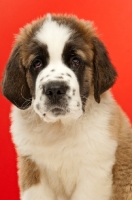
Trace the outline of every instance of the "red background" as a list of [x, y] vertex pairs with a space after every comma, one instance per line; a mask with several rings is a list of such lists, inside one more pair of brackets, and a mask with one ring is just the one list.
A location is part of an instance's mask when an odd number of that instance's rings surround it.
[[[101, 0], [95, 0], [97, 1], [89, 0], [36, 0], [29, 1], [27, 0], [0, 0], [0, 80], [2, 77], [2, 73], [10, 52], [14, 36], [12, 35], [18, 33], [20, 27], [24, 26], [28, 22], [29, 22], [37, 17], [42, 16], [48, 12], [55, 13], [69, 13], [76, 14], [80, 18], [88, 19], [89, 20], [93, 20], [98, 28], [98, 32], [101, 38], [104, 42], [109, 52], [111, 59], [115, 66], [119, 74], [118, 79], [115, 85], [112, 89], [115, 97], [118, 102], [122, 107], [132, 121], [132, 108], [131, 104], [132, 100], [132, 88], [131, 90], [132, 82], [132, 36], [132, 0], [106, 0], [108, 1]], [[10, 104], [0, 93], [0, 191], [0, 200], [19, 200], [19, 192], [17, 184], [16, 161], [16, 156], [15, 152], [14, 147], [11, 141], [11, 137], [9, 131], [9, 118]]]

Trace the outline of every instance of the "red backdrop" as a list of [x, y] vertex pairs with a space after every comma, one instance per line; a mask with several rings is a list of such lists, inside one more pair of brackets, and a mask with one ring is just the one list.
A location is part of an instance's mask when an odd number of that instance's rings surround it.
[[[0, 0], [0, 80], [2, 77], [2, 73], [10, 52], [14, 36], [12, 35], [18, 33], [19, 28], [37, 17], [42, 16], [48, 12], [55, 13], [69, 13], [76, 14], [80, 18], [88, 19], [89, 20], [93, 20], [98, 28], [98, 31], [108, 50], [112, 61], [117, 69], [119, 76], [117, 81], [115, 85], [112, 90], [116, 99], [130, 118], [132, 121], [132, 108], [131, 104], [132, 100], [132, 88], [131, 90], [132, 82], [132, 66], [132, 19], [132, 0], [113, 0], [115, 1], [107, 0], [108, 1], [100, 0], [70, 0], [72, 1], [64, 0], [31, 0], [33, 1], [21, 0], [18, 1], [14, 0]], [[19, 200], [19, 192], [17, 184], [16, 161], [16, 156], [15, 152], [14, 147], [11, 141], [11, 137], [9, 131], [9, 118], [10, 104], [0, 93], [0, 163], [0, 200]]]

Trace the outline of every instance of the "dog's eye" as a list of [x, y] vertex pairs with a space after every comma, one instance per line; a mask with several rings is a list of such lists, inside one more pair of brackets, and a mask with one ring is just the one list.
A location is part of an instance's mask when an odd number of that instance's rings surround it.
[[76, 58], [73, 58], [72, 60], [72, 64], [75, 66], [79, 66], [80, 64], [80, 60]]
[[36, 58], [33, 62], [32, 65], [35, 70], [37, 70], [41, 68], [43, 64], [41, 59], [40, 58]]
[[79, 58], [75, 57], [71, 58], [71, 63], [72, 67], [77, 67], [78, 68], [80, 66], [81, 62]]

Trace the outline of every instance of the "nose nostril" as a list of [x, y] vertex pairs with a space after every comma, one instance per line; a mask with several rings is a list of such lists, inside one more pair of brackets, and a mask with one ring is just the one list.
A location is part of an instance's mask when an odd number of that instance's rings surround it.
[[64, 89], [59, 89], [56, 93], [57, 95], [61, 95], [65, 94], [65, 93]]
[[53, 92], [50, 90], [46, 90], [45, 94], [46, 92], [46, 95], [51, 96], [53, 95]]

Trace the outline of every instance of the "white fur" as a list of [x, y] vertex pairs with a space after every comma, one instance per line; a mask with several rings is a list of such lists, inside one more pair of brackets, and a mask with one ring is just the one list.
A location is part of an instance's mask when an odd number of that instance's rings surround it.
[[[68, 124], [64, 124], [60, 121], [53, 123], [46, 123], [37, 115], [32, 106], [28, 109], [23, 111], [13, 106], [12, 114], [11, 116], [12, 122], [11, 131], [13, 136], [13, 140], [16, 145], [19, 154], [25, 156], [30, 156], [31, 159], [37, 163], [41, 171], [41, 180], [44, 180], [43, 170], [45, 167], [49, 180], [49, 187], [48, 184], [43, 187], [43, 183], [32, 187], [25, 191], [22, 197], [22, 200], [55, 200], [51, 188], [55, 190], [57, 194], [57, 199], [61, 194], [61, 186], [63, 186], [65, 192], [69, 199], [74, 200], [108, 200], [110, 199], [112, 184], [112, 168], [115, 162], [115, 154], [117, 143], [111, 137], [109, 127], [109, 122], [111, 115], [110, 113], [115, 109], [115, 103], [109, 92], [105, 92], [107, 93], [102, 97], [100, 105], [96, 103], [92, 96], [88, 98], [86, 112], [79, 119], [70, 121]], [[45, 190], [47, 190], [47, 195], [45, 198]], [[62, 196], [62, 200], [66, 198]]]
[[42, 43], [47, 45], [49, 54], [50, 54], [50, 61], [57, 62], [55, 61], [61, 60], [61, 55], [65, 44], [68, 40], [72, 32], [68, 27], [63, 25], [59, 25], [56, 21], [52, 21], [51, 18], [48, 17], [46, 21], [44, 21], [44, 23], [40, 30], [37, 33], [35, 37], [37, 39]]

